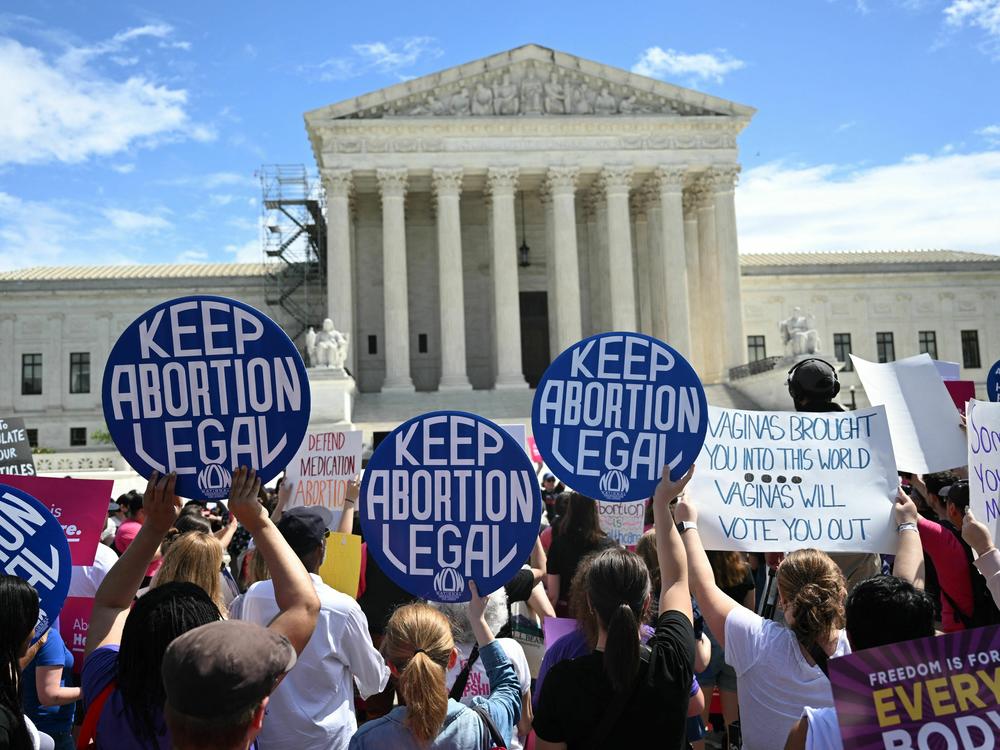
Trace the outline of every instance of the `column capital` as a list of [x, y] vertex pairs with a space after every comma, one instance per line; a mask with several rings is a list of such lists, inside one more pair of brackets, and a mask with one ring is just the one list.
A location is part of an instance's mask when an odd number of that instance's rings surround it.
[[683, 191], [682, 196], [682, 201], [683, 213], [685, 220], [695, 218], [697, 205], [697, 198], [696, 191], [692, 188], [688, 188]]
[[379, 189], [383, 199], [387, 197], [405, 197], [407, 189], [408, 171], [406, 168], [397, 168], [393, 169], [378, 169], [376, 175]]
[[702, 177], [693, 183], [689, 190], [691, 194], [694, 205], [697, 209], [708, 208], [714, 207], [714, 184], [706, 177]]
[[328, 196], [342, 197], [349, 197], [353, 191], [353, 174], [351, 169], [325, 169], [321, 170], [321, 174], [325, 191]]
[[638, 191], [641, 195], [641, 199], [646, 210], [659, 208], [661, 204], [661, 193], [659, 183], [657, 179], [654, 177], [648, 180], [642, 185]]
[[656, 169], [654, 173], [654, 180], [660, 192], [682, 192], [686, 177], [686, 169], [683, 167], [671, 166], [661, 166]]
[[625, 165], [610, 165], [604, 167], [601, 172], [598, 179], [601, 190], [607, 195], [616, 194], [627, 194], [631, 188], [634, 170], [631, 166]]
[[519, 177], [519, 167], [490, 167], [487, 173], [487, 188], [488, 192], [494, 195], [498, 195], [506, 193], [511, 194], [517, 189]]
[[547, 191], [553, 195], [562, 194], [575, 194], [578, 178], [580, 171], [579, 167], [573, 166], [552, 166], [547, 170], [544, 184], [546, 185]]
[[715, 192], [726, 192], [734, 190], [740, 170], [739, 165], [729, 165], [713, 167], [705, 171], [704, 178]]
[[464, 171], [462, 167], [455, 167], [453, 168], [434, 168], [432, 171], [432, 186], [434, 194], [438, 197], [447, 195], [456, 196], [461, 194]]
[[597, 216], [599, 206], [601, 202], [601, 194], [596, 188], [592, 188], [583, 194], [582, 201], [585, 219], [592, 220]]

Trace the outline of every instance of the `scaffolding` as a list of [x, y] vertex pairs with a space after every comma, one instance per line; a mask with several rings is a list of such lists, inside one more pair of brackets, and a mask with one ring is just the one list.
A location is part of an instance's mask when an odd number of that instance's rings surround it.
[[286, 332], [301, 348], [304, 334], [310, 326], [319, 328], [326, 314], [326, 225], [324, 216], [325, 202], [320, 180], [303, 165], [271, 165], [261, 165], [259, 172], [262, 194], [262, 215], [261, 230], [263, 255], [267, 270], [266, 300], [273, 310], [280, 310], [283, 320], [279, 321]]

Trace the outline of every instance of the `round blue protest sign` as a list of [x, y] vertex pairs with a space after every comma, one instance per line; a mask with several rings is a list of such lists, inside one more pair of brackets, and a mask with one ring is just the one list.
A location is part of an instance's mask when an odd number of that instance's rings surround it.
[[59, 615], [68, 594], [72, 570], [70, 549], [62, 526], [42, 503], [21, 490], [0, 483], [0, 559], [4, 573], [22, 578], [36, 590], [39, 596], [39, 614], [31, 642], [37, 641], [44, 634]]
[[708, 419], [706, 398], [699, 377], [689, 363], [669, 345], [644, 334], [613, 331], [586, 338], [561, 353], [547, 369], [536, 390], [532, 413], [532, 426], [536, 444], [549, 469], [570, 488], [592, 498], [611, 501], [635, 501], [652, 496], [664, 465], [670, 465], [672, 478], [680, 478], [698, 456], [704, 441]]
[[993, 402], [1000, 401], [1000, 361], [996, 361], [991, 367], [987, 379], [987, 391], [988, 399]]
[[176, 493], [185, 498], [211, 500], [228, 497], [232, 472], [241, 465], [254, 468], [263, 483], [275, 478], [295, 454], [306, 433], [310, 410], [310, 389], [305, 367], [296, 347], [280, 327], [263, 313], [239, 301], [221, 297], [200, 295], [174, 299], [153, 307], [128, 326], [113, 346], [105, 368], [102, 396], [105, 419], [114, 443], [133, 469], [147, 478], [153, 470], [177, 473]]
[[399, 586], [418, 597], [441, 602], [469, 601], [468, 580], [474, 580], [482, 596], [505, 585], [528, 559], [539, 530], [542, 502], [534, 470], [521, 445], [503, 428], [477, 415], [455, 411], [425, 413], [400, 425], [381, 442], [366, 467], [361, 490], [361, 526], [369, 551], [382, 571]]

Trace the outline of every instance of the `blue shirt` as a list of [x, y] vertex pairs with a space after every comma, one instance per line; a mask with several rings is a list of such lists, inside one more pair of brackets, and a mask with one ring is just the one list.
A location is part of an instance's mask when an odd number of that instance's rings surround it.
[[75, 703], [59, 706], [41, 706], [36, 685], [36, 671], [38, 667], [62, 667], [60, 686], [66, 687], [67, 679], [72, 673], [74, 658], [61, 637], [56, 626], [48, 630], [48, 639], [22, 673], [22, 704], [24, 712], [34, 723], [39, 730], [49, 734], [67, 733], [72, 730], [75, 707]]
[[[476, 713], [461, 703], [449, 698], [447, 713], [442, 727], [437, 736], [427, 746], [421, 746], [405, 723], [407, 708], [403, 706], [395, 708], [384, 717], [367, 723], [360, 727], [351, 740], [348, 750], [381, 750], [385, 748], [404, 750], [464, 750], [481, 747], [486, 725]], [[491, 688], [490, 698], [475, 696], [470, 704], [483, 706], [507, 743], [520, 717], [521, 695], [517, 676], [500, 643], [495, 640], [479, 650], [480, 658], [487, 674]]]

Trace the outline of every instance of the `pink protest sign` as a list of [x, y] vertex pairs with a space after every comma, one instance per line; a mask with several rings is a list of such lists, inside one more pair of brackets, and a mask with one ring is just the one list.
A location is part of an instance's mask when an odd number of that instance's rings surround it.
[[564, 636], [574, 631], [577, 626], [577, 621], [573, 618], [545, 617], [543, 624], [543, 628], [545, 648], [551, 648], [554, 643]]
[[975, 381], [959, 380], [945, 381], [945, 386], [959, 411], [964, 414], [967, 402], [976, 397], [975, 385]]
[[94, 603], [94, 599], [90, 597], [67, 597], [59, 616], [59, 632], [66, 646], [71, 652], [75, 659], [73, 671], [76, 675], [81, 672], [84, 659], [84, 652], [89, 624]]
[[528, 436], [526, 439], [529, 458], [536, 463], [542, 463], [543, 459], [537, 447], [535, 440], [533, 436]]
[[28, 493], [45, 505], [62, 526], [70, 548], [73, 566], [88, 566], [93, 564], [97, 545], [106, 523], [109, 502], [113, 486], [113, 480], [92, 480], [13, 475], [4, 475], [1, 482]]

